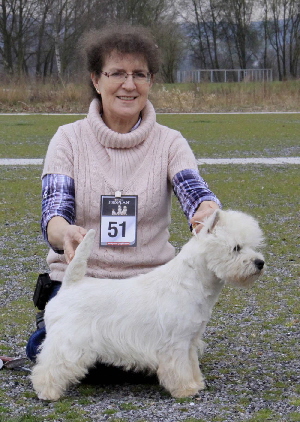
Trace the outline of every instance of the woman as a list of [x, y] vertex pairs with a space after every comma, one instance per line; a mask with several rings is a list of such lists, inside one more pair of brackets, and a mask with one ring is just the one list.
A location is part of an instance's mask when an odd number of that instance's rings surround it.
[[[158, 49], [152, 38], [144, 28], [122, 27], [116, 29], [107, 28], [92, 35], [86, 47], [88, 68], [91, 75], [93, 98], [86, 119], [60, 127], [49, 144], [42, 176], [43, 194], [42, 231], [51, 248], [47, 259], [50, 269], [50, 277], [54, 282], [53, 297], [60, 286], [67, 265], [73, 257], [76, 248], [89, 228], [95, 229], [97, 233], [93, 251], [89, 261], [87, 276], [103, 278], [126, 278], [149, 271], [173, 258], [175, 254], [174, 247], [168, 242], [172, 187], [191, 225], [197, 225], [196, 230], [201, 230], [200, 222], [221, 204], [199, 175], [195, 158], [187, 142], [180, 133], [156, 123], [155, 111], [147, 96], [159, 67]], [[28, 358], [35, 360], [37, 349], [45, 335], [45, 327], [40, 327], [30, 338], [27, 348]]]

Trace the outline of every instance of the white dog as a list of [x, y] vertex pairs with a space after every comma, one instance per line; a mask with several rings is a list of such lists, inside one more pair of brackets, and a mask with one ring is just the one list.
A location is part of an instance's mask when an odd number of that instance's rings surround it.
[[100, 279], [85, 277], [87, 262], [96, 233], [91, 229], [78, 247], [74, 258], [68, 267], [60, 291], [47, 305], [45, 315], [47, 335], [32, 373], [33, 386], [40, 399], [57, 400], [71, 383], [77, 382], [85, 376], [90, 368], [98, 362], [115, 365], [126, 369], [145, 370], [156, 373], [161, 384], [175, 397], [184, 397], [192, 395], [205, 388], [204, 378], [199, 368], [198, 351], [202, 343], [201, 339], [221, 290], [225, 283], [243, 287], [249, 287], [263, 272], [264, 260], [262, 255], [254, 249], [262, 243], [263, 237], [257, 222], [250, 216], [240, 212], [218, 210], [204, 222], [204, 228], [190, 240], [173, 260], [149, 273], [124, 280]]

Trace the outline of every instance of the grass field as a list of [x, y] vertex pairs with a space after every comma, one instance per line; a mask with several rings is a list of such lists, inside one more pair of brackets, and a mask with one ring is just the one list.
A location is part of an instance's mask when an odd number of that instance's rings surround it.
[[[189, 141], [197, 157], [217, 158], [238, 157], [259, 157], [292, 156], [300, 155], [299, 135], [300, 131], [300, 114], [211, 114], [200, 115], [186, 114], [161, 114], [157, 116], [158, 122], [180, 131]], [[0, 158], [44, 158], [49, 141], [59, 126], [85, 117], [76, 115], [72, 116], [64, 115], [53, 116], [49, 115], [31, 115], [27, 116], [21, 115], [10, 116], [0, 115]]]
[[[140, 385], [110, 386], [80, 386], [71, 388], [66, 397], [56, 403], [42, 403], [36, 399], [27, 375], [23, 372], [1, 371], [0, 422], [20, 422], [69, 421], [152, 422], [146, 415], [153, 410], [153, 420], [165, 420], [169, 415], [163, 413], [167, 402], [175, 422], [262, 421], [293, 422], [300, 421], [299, 314], [300, 310], [299, 291], [299, 196], [300, 174], [298, 165], [265, 166], [261, 165], [210, 166], [205, 165], [200, 167], [200, 172], [223, 203], [224, 208], [238, 209], [250, 213], [258, 219], [266, 235], [265, 259], [268, 267], [264, 276], [249, 290], [239, 290], [227, 287], [223, 291], [209, 324], [205, 338], [208, 348], [200, 363], [209, 387], [196, 399], [175, 400], [169, 397], [157, 386]], [[34, 328], [35, 311], [31, 299], [37, 273], [47, 271], [45, 260], [47, 249], [42, 240], [39, 227], [40, 209], [40, 181], [41, 167], [0, 167], [1, 190], [0, 239], [1, 345], [0, 355], [23, 355], [27, 338]], [[187, 137], [197, 157], [266, 157], [299, 155], [299, 116], [287, 115], [183, 115], [158, 115], [159, 122], [177, 128]], [[77, 119], [77, 116], [0, 116], [0, 134], [1, 158], [43, 158], [48, 142], [58, 125]], [[185, 220], [174, 199], [171, 232], [171, 241], [178, 248], [191, 237]]]

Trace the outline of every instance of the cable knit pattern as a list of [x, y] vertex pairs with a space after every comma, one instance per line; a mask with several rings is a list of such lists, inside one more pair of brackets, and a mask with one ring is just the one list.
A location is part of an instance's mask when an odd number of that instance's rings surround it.
[[[100, 115], [100, 103], [96, 100], [92, 100], [87, 118], [64, 126], [60, 127], [50, 142], [44, 165], [43, 175], [52, 173], [64, 174], [73, 178], [75, 183], [76, 224], [88, 229], [94, 228], [97, 234], [93, 252], [90, 258], [87, 275], [102, 278], [125, 278], [150, 271], [157, 266], [165, 263], [174, 257], [174, 248], [168, 241], [172, 190], [171, 181], [176, 173], [185, 169], [197, 169], [195, 158], [187, 142], [180, 133], [157, 123], [154, 109], [149, 100], [142, 112], [142, 122], [135, 131], [125, 134], [119, 134], [109, 129], [104, 123]], [[136, 247], [99, 247], [100, 225], [100, 195], [112, 195], [118, 190], [122, 190], [122, 195], [138, 195], [138, 227]], [[62, 280], [66, 265], [63, 255], [58, 255], [52, 249], [47, 257], [52, 279]]]

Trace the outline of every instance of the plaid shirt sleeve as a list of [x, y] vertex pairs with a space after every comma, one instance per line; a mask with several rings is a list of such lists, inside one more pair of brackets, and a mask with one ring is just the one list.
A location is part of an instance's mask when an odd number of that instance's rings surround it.
[[174, 192], [178, 199], [184, 212], [189, 222], [191, 218], [192, 218], [200, 204], [204, 201], [212, 201], [216, 202], [221, 209], [222, 205], [216, 196], [209, 189], [207, 184], [204, 180], [199, 174], [197, 170], [190, 169], [186, 169], [177, 173], [172, 179], [172, 183]]
[[47, 227], [49, 220], [55, 216], [61, 216], [70, 224], [74, 224], [75, 220], [75, 191], [74, 180], [68, 176], [57, 174], [46, 174], [42, 180], [42, 210], [41, 227], [44, 239], [55, 252], [62, 254], [63, 252], [52, 247], [48, 240], [47, 233]]

